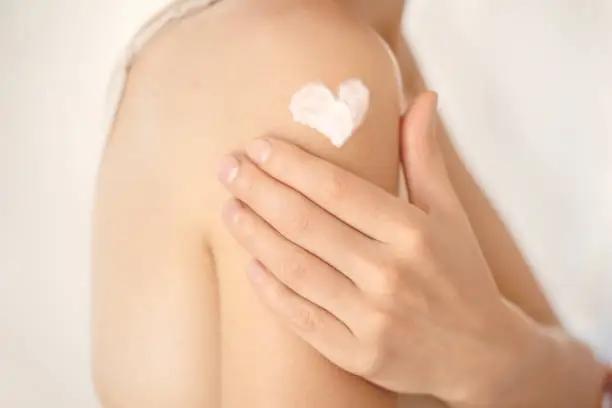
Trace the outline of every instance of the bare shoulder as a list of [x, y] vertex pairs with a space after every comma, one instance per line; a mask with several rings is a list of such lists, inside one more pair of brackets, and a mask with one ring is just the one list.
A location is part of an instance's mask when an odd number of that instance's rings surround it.
[[[139, 171], [133, 167], [149, 163], [147, 174], [172, 184], [175, 200], [183, 200], [181, 216], [201, 220], [203, 225], [210, 224], [202, 210], [210, 200], [223, 195], [214, 178], [216, 164], [220, 156], [243, 145], [246, 140], [269, 133], [285, 137], [390, 189], [396, 186], [394, 160], [397, 156], [397, 132], [399, 113], [398, 91], [392, 62], [377, 36], [369, 27], [353, 19], [331, 2], [265, 0], [258, 2], [223, 1], [202, 12], [168, 25], [145, 46], [132, 65], [125, 92], [108, 146], [105, 162], [114, 162], [114, 157], [139, 158], [137, 163], [116, 163], [129, 172]], [[360, 78], [371, 91], [370, 109], [362, 127], [343, 149], [334, 148], [323, 136], [293, 121], [288, 107], [292, 94], [310, 81], [322, 81], [333, 89], [348, 78]], [[379, 163], [386, 160], [391, 171]]]
[[[393, 64], [376, 35], [366, 25], [352, 19], [331, 1], [225, 0], [208, 9], [167, 25], [144, 47], [132, 63], [124, 93], [100, 168], [94, 225], [94, 356], [98, 388], [114, 399], [140, 401], [143, 395], [147, 397], [146, 406], [169, 406], [149, 401], [192, 401], [192, 405], [175, 402], [173, 406], [214, 406], [219, 389], [219, 318], [217, 284], [217, 243], [222, 241], [219, 211], [227, 194], [216, 180], [216, 168], [221, 156], [244, 145], [250, 139], [270, 133], [292, 141], [392, 191], [397, 187], [398, 159], [399, 99]], [[293, 121], [288, 107], [293, 94], [309, 81], [322, 81], [333, 89], [348, 78], [360, 78], [370, 90], [370, 108], [360, 129], [341, 150], [335, 147], [319, 133]], [[229, 296], [246, 311], [252, 310], [250, 298]], [[239, 248], [230, 245], [230, 259], [237, 257]], [[131, 395], [142, 389], [140, 397]]]

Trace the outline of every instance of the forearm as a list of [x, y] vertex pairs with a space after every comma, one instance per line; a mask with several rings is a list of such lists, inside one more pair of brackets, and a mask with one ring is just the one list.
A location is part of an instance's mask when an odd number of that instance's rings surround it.
[[549, 330], [550, 351], [540, 362], [537, 379], [534, 374], [531, 382], [521, 381], [525, 383], [523, 387], [525, 394], [517, 394], [517, 401], [513, 406], [525, 406], [526, 403], [543, 408], [548, 407], [562, 408], [579, 407], [600, 407], [602, 394], [601, 388], [606, 369], [598, 362], [589, 348], [584, 344], [557, 329]]
[[[559, 329], [559, 321], [509, 232], [484, 194], [459, 157], [444, 126], [439, 126], [438, 137], [444, 151], [449, 176], [465, 209], [502, 296], [517, 306], [538, 324], [538, 340], [533, 353], [523, 355], [515, 360], [516, 365], [500, 371], [499, 382], [486, 384], [489, 404], [469, 405], [465, 407], [542, 408], [599, 407], [601, 403], [601, 384], [606, 369], [597, 362], [589, 348]], [[406, 90], [409, 95], [415, 95], [427, 88], [422, 73], [407, 43], [401, 38], [396, 47], [402, 67]]]
[[525, 352], [522, 358], [516, 359], [514, 366], [507, 369], [505, 379], [487, 389], [488, 396], [484, 397], [485, 404], [466, 405], [465, 408], [485, 406], [493, 406], [501, 408], [527, 408], [531, 407], [544, 408], [597, 408], [601, 407], [603, 381], [606, 370], [604, 366], [598, 362], [589, 348], [585, 345], [558, 329], [541, 329], [531, 352]]

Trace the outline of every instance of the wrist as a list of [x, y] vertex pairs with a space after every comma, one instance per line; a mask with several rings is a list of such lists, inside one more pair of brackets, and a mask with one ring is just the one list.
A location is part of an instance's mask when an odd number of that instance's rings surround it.
[[570, 408], [575, 407], [600, 408], [602, 399], [602, 385], [606, 370], [604, 366], [598, 362], [590, 348], [585, 344], [573, 338], [559, 329], [541, 328], [543, 342], [542, 347], [542, 356], [533, 360], [533, 373], [530, 379], [521, 380], [517, 386], [525, 390], [523, 399], [517, 399], [517, 403], [508, 407], [529, 406], [548, 408]]
[[513, 327], [508, 333], [513, 333], [510, 340], [496, 359], [491, 364], [488, 375], [483, 375], [481, 383], [470, 402], [462, 405], [456, 405], [456, 408], [481, 408], [488, 407], [511, 408], [573, 408], [577, 407], [592, 408], [599, 408], [602, 396], [601, 386], [605, 373], [605, 367], [598, 363], [590, 349], [584, 344], [565, 333], [559, 328], [551, 328], [540, 326], [517, 309], [515, 319], [510, 319], [506, 324]]

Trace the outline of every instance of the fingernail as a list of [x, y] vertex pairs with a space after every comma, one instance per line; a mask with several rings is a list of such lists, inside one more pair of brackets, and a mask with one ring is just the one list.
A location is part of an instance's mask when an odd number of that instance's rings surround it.
[[260, 283], [263, 281], [265, 272], [262, 265], [258, 262], [253, 262], [249, 268], [248, 271], [248, 278], [255, 283]]
[[434, 100], [432, 102], [430, 109], [428, 121], [428, 133], [427, 137], [433, 152], [437, 154], [440, 152], [440, 147], [437, 141], [437, 132], [438, 120], [439, 98], [437, 93], [433, 93]]
[[257, 139], [252, 141], [247, 145], [246, 150], [248, 157], [255, 162], [259, 164], [263, 164], [269, 158], [272, 148], [270, 142], [264, 139]]
[[227, 222], [234, 224], [237, 224], [243, 209], [241, 203], [236, 200], [232, 200], [231, 202], [227, 204], [223, 211], [223, 215]]
[[437, 119], [437, 114], [439, 110], [440, 105], [439, 104], [439, 96], [436, 92], [431, 92], [433, 95], [433, 99], [432, 104], [430, 110], [430, 125], [435, 123]]
[[225, 183], [231, 183], [235, 179], [238, 174], [239, 166], [239, 161], [234, 157], [229, 155], [222, 158], [219, 166], [218, 173], [219, 180]]

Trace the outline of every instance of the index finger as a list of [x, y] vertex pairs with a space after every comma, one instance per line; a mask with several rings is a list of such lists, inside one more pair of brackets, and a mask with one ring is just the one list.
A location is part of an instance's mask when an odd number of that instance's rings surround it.
[[333, 215], [368, 236], [379, 241], [388, 242], [397, 234], [395, 230], [399, 223], [405, 226], [416, 212], [410, 210], [410, 205], [376, 185], [342, 168], [311, 154], [291, 143], [274, 138], [261, 138], [253, 141], [246, 147], [247, 155], [264, 171], [274, 178], [296, 190]]

